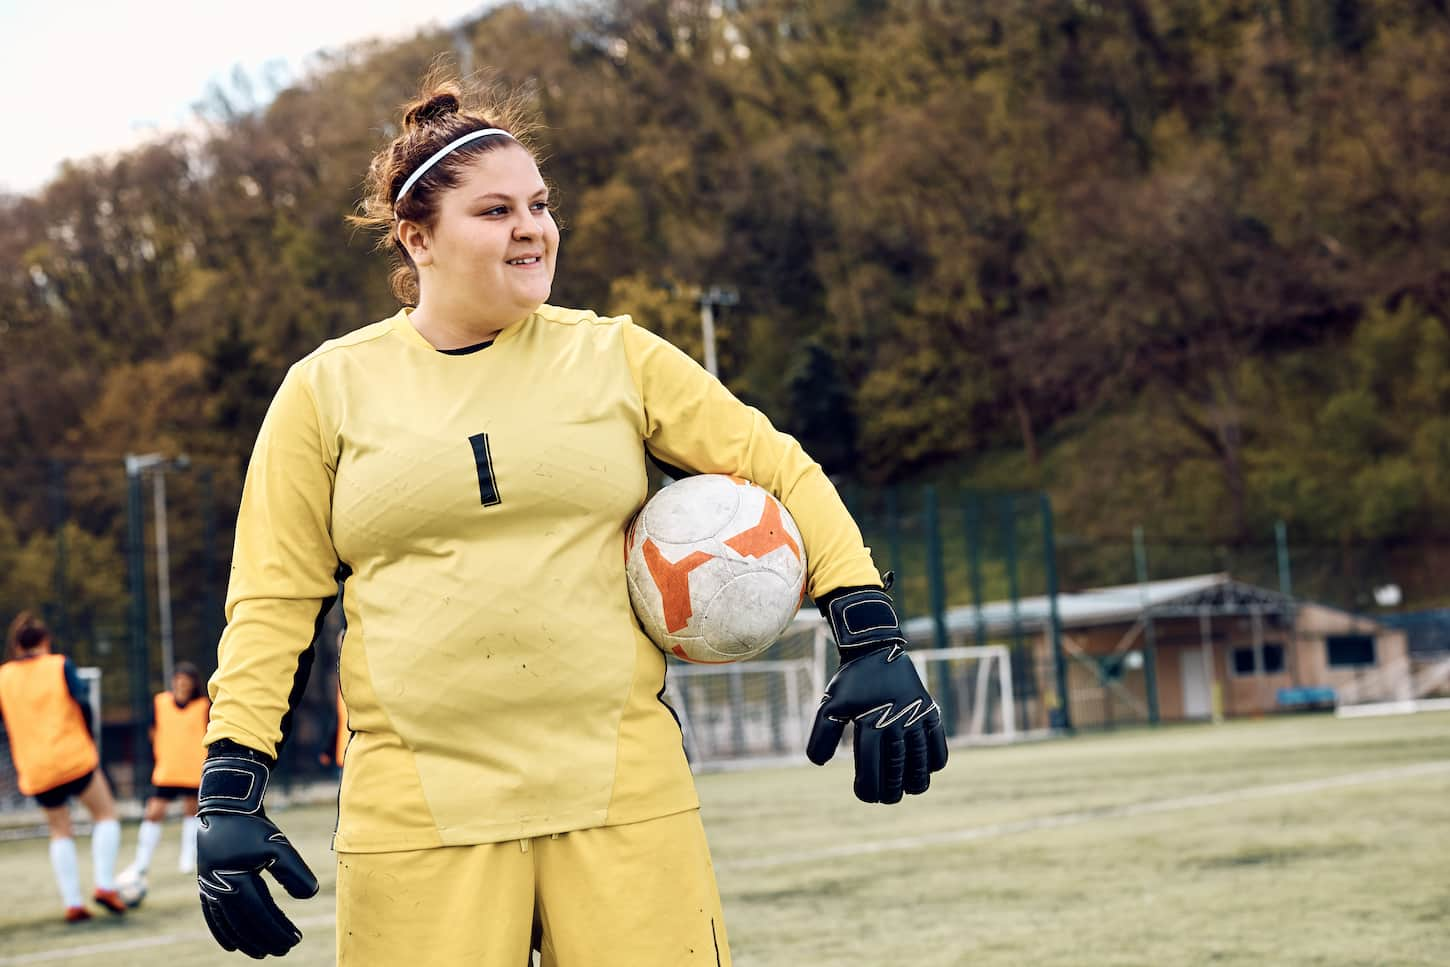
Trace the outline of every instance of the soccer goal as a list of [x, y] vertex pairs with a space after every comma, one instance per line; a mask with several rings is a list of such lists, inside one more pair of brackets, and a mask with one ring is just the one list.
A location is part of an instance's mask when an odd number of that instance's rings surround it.
[[941, 710], [950, 742], [954, 744], [980, 744], [1013, 741], [1016, 737], [1016, 715], [1010, 651], [1004, 644], [936, 649], [916, 648], [910, 652], [910, 656]]
[[[805, 744], [829, 674], [834, 671], [835, 650], [824, 622], [816, 615], [803, 613], [774, 646], [758, 659], [725, 665], [694, 665], [671, 660], [664, 697], [680, 719], [687, 755], [697, 772], [803, 760]], [[908, 653], [940, 707], [950, 742], [955, 745], [1013, 741], [1016, 733], [1010, 650], [1002, 644], [941, 649], [916, 647]]]
[[810, 727], [809, 713], [820, 698], [811, 689], [815, 678], [813, 663], [805, 660], [773, 660], [760, 658], [727, 666], [671, 664], [665, 698], [680, 719], [687, 754], [695, 768], [722, 768], [734, 763], [758, 764], [763, 760], [801, 758]]

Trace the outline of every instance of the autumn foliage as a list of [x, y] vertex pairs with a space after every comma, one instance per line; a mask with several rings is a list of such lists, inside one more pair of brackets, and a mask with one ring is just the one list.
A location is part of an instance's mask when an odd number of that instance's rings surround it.
[[[449, 33], [350, 48], [318, 59], [305, 79], [264, 97], [235, 84], [201, 105], [198, 127], [113, 158], [76, 160], [34, 196], [0, 198], [0, 450], [9, 456], [0, 515], [0, 561], [42, 556], [49, 512], [37, 494], [47, 459], [163, 449], [215, 466], [218, 499], [231, 506], [256, 428], [285, 367], [323, 340], [392, 313], [385, 262], [347, 225], [371, 152], [440, 51], [530, 97], [565, 233], [554, 301], [633, 315], [699, 355], [698, 290], [732, 285], [741, 301], [718, 315], [722, 375], [841, 475], [862, 482], [940, 479], [1050, 490], [1066, 529], [1119, 534], [1144, 521], [1214, 540], [1238, 540], [1283, 518], [1298, 535], [1325, 542], [1439, 542], [1450, 536], [1450, 10], [1444, 0], [1177, 0], [966, 2], [955, 0], [604, 0], [587, 6], [501, 6]], [[117, 512], [92, 511], [91, 541], [115, 542]], [[31, 595], [18, 573], [1, 568], [0, 602]]]

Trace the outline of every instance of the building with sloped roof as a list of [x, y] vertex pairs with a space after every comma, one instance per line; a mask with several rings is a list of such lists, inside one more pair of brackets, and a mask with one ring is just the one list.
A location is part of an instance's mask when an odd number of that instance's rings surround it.
[[[1012, 649], [1014, 706], [1018, 729], [1028, 730], [1065, 724], [1088, 727], [1138, 722], [1207, 720], [1411, 698], [1414, 687], [1405, 632], [1363, 616], [1289, 596], [1218, 573], [1103, 588], [953, 608], [941, 615], [909, 620], [904, 628], [917, 647], [1006, 644]], [[1068, 702], [1059, 700], [1059, 661]]]

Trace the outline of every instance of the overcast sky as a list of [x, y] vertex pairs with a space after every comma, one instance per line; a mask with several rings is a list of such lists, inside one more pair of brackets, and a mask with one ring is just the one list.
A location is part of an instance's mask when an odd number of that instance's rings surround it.
[[226, 82], [238, 66], [257, 79], [270, 64], [295, 78], [309, 54], [368, 37], [407, 35], [428, 24], [448, 24], [493, 4], [484, 0], [248, 0], [242, 3], [193, 0], [0, 0], [0, 108], [5, 146], [0, 155], [0, 189], [21, 192], [36, 190], [53, 175], [60, 161], [127, 147], [155, 132], [181, 126], [213, 81]]

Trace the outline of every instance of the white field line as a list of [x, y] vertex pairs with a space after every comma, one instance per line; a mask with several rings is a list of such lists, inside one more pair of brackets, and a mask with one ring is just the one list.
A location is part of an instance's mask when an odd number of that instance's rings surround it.
[[1336, 717], [1341, 718], [1368, 717], [1390, 715], [1413, 714], [1421, 712], [1450, 711], [1450, 699], [1419, 699], [1355, 705], [1339, 706], [1335, 711]]
[[[47, 951], [41, 951], [0, 958], [0, 965], [24, 965], [58, 961], [135, 950], [201, 941], [215, 943], [208, 930], [199, 929], [85, 945]], [[334, 914], [328, 914], [294, 919], [295, 924], [300, 928], [330, 926], [334, 923]]]
[[[811, 863], [844, 857], [911, 850], [999, 838], [1010, 835], [1086, 824], [1095, 821], [1141, 816], [1281, 796], [1287, 796], [1392, 781], [1450, 774], [1450, 761], [1434, 761], [1288, 783], [1248, 787], [1212, 793], [1097, 808], [924, 835], [863, 842], [815, 850], [791, 852], [758, 859], [718, 862], [715, 868], [725, 870], [750, 870]], [[0, 967], [12, 967], [211, 939], [208, 931], [194, 930], [4, 957], [0, 955]], [[332, 913], [296, 919], [298, 927], [327, 927], [335, 922]]]
[[1016, 834], [1081, 825], [1099, 821], [1202, 808], [1257, 799], [1305, 794], [1330, 789], [1372, 784], [1381, 782], [1450, 774], [1450, 761], [1432, 761], [1403, 766], [1286, 783], [1248, 787], [1189, 796], [1102, 807], [916, 836], [859, 842], [824, 848], [783, 853], [761, 858], [719, 862], [716, 867], [723, 870], [756, 870], [800, 864], [810, 864], [846, 857], [912, 850], [993, 839]]

